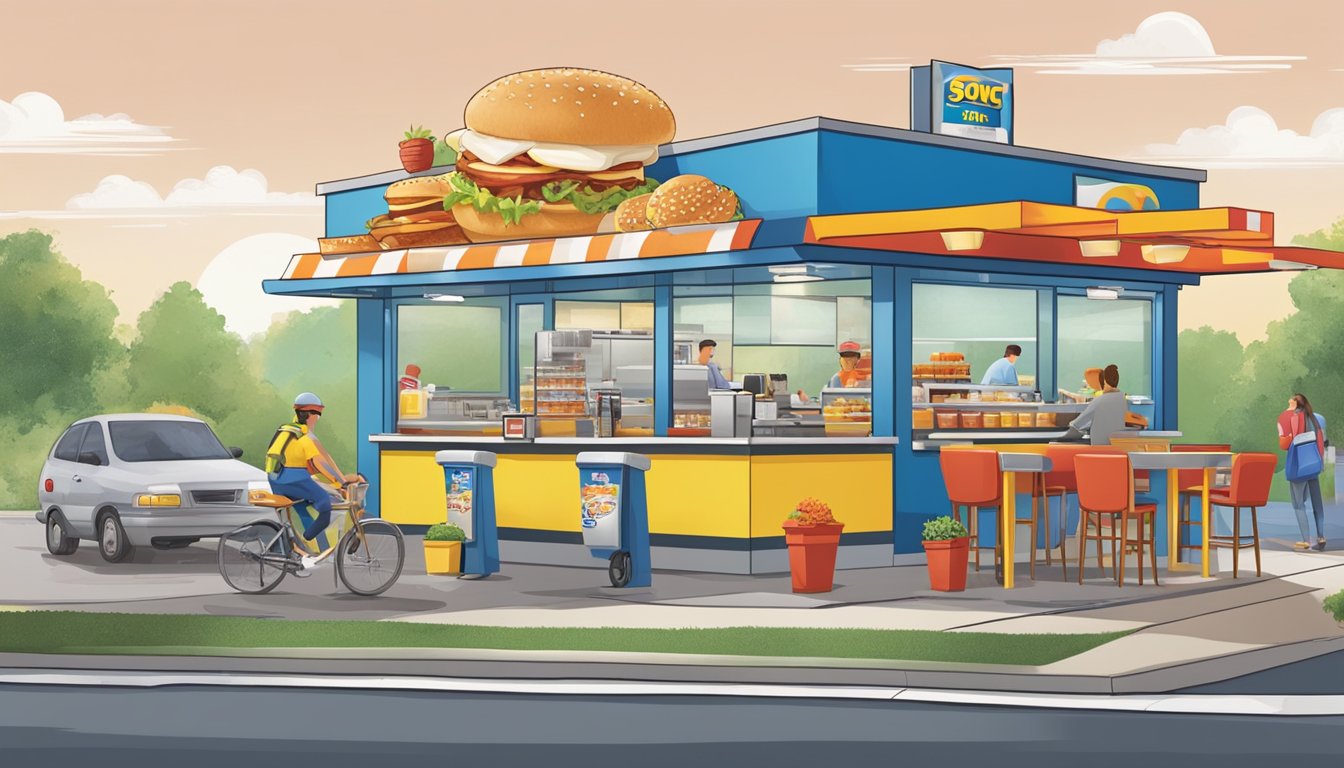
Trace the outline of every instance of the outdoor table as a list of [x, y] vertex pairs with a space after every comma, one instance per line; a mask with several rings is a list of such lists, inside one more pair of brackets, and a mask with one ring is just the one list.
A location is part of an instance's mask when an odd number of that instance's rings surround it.
[[1044, 473], [1051, 469], [1051, 460], [1042, 454], [999, 452], [999, 463], [1003, 478], [1003, 484], [1001, 512], [1001, 534], [998, 538], [1003, 552], [1002, 560], [1004, 569], [1003, 585], [1006, 590], [1014, 587], [1014, 575], [1016, 484], [1016, 473]]
[[1231, 467], [1233, 454], [1229, 452], [1129, 452], [1129, 456], [1133, 470], [1165, 470], [1167, 474], [1168, 571], [1194, 569], [1190, 565], [1179, 563], [1179, 489], [1177, 481], [1177, 469], [1202, 469], [1201, 518], [1201, 571], [1204, 578], [1209, 578], [1209, 542], [1211, 519], [1209, 492], [1214, 469]]

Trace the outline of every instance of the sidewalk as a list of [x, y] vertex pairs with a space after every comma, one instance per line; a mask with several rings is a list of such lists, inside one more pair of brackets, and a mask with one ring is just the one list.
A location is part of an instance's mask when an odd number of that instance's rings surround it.
[[[1218, 681], [1344, 649], [1344, 632], [1320, 607], [1325, 597], [1344, 587], [1344, 529], [1326, 525], [1337, 549], [1321, 553], [1292, 551], [1297, 529], [1291, 509], [1275, 504], [1260, 515], [1264, 578], [1254, 578], [1254, 557], [1244, 549], [1240, 580], [1230, 579], [1230, 552], [1217, 552], [1220, 575], [1206, 582], [1195, 574], [1168, 574], [1159, 560], [1161, 586], [1137, 586], [1132, 567], [1124, 589], [1103, 577], [1092, 560], [1083, 585], [1076, 584], [1076, 550], [1070, 550], [1069, 581], [1063, 580], [1059, 564], [1037, 563], [1037, 580], [1028, 579], [1025, 551], [1019, 553], [1017, 589], [1005, 591], [995, 583], [992, 568], [969, 574], [967, 592], [930, 592], [923, 565], [838, 571], [832, 593], [793, 595], [788, 574], [753, 576], [656, 571], [651, 589], [609, 588], [603, 569], [506, 564], [500, 573], [481, 581], [425, 576], [418, 538], [408, 537], [406, 570], [392, 593], [373, 600], [358, 600], [332, 587], [329, 574], [284, 582], [281, 593], [256, 597], [230, 594], [217, 580], [210, 554], [195, 547], [162, 555], [180, 568], [173, 576], [146, 565], [157, 577], [141, 582], [91, 563], [87, 575], [61, 561], [50, 573], [88, 576], [93, 583], [112, 572], [121, 585], [115, 598], [92, 599], [82, 588], [64, 589], [62, 601], [14, 599], [32, 588], [6, 580], [0, 600], [20, 608], [270, 616], [278, 618], [361, 618], [424, 623], [506, 626], [665, 628], [747, 626], [900, 629], [1019, 633], [1092, 633], [1134, 629], [1134, 634], [1044, 667], [768, 657], [714, 657], [664, 654], [448, 649], [262, 649], [218, 657], [144, 657], [0, 656], [0, 665], [23, 668], [208, 670], [456, 676], [573, 678], [699, 682], [877, 685], [1068, 693], [1160, 693]], [[21, 560], [41, 547], [41, 526], [24, 527]]]

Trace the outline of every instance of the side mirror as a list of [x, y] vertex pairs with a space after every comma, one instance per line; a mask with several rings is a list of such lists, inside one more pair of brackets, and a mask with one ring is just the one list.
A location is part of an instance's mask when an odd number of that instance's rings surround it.
[[79, 454], [78, 459], [78, 463], [81, 463], [96, 466], [101, 466], [103, 463], [98, 454], [93, 452], [84, 452]]
[[231, 447], [228, 449], [230, 454], [233, 458], [241, 458], [244, 453], [243, 449], [239, 447]]

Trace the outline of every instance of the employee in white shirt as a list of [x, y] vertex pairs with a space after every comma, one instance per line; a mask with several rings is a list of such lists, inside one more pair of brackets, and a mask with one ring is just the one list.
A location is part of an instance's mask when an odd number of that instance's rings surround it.
[[990, 365], [981, 381], [981, 385], [1018, 386], [1018, 379], [1015, 364], [1022, 352], [1021, 347], [1015, 344], [1011, 344], [1006, 347], [1004, 356]]
[[708, 371], [708, 389], [733, 389], [733, 384], [723, 376], [717, 363], [712, 361], [717, 343], [711, 339], [704, 339], [699, 344], [699, 354], [698, 363], [707, 367]]

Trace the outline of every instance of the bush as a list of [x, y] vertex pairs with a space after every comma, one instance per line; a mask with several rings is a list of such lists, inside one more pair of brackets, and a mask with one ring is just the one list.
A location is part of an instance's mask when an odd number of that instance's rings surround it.
[[927, 541], [940, 541], [956, 539], [968, 536], [968, 532], [962, 524], [951, 516], [945, 515], [925, 522], [923, 527], [922, 540]]
[[1331, 614], [1337, 622], [1344, 622], [1344, 589], [1325, 599], [1323, 606], [1324, 611]]
[[787, 519], [793, 521], [799, 526], [808, 526], [826, 524], [835, 524], [839, 522], [833, 516], [830, 507], [822, 502], [812, 498], [806, 498], [799, 503], [795, 510], [788, 515]]
[[459, 527], [453, 524], [445, 523], [440, 523], [431, 526], [427, 531], [424, 537], [424, 541], [464, 541], [466, 537], [464, 531]]

